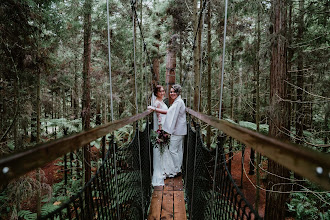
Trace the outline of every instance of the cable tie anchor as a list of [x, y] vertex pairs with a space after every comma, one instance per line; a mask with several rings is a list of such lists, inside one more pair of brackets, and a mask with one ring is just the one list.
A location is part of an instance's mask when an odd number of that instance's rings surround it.
[[7, 174], [9, 171], [9, 167], [4, 167], [2, 170], [3, 174]]

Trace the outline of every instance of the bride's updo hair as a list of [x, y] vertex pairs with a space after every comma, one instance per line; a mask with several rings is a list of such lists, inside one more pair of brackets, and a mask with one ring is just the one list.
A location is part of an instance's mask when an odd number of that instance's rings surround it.
[[153, 92], [156, 97], [157, 97], [157, 93], [161, 91], [162, 86], [161, 85], [157, 85], [156, 87], [155, 85]]
[[181, 93], [182, 87], [178, 84], [174, 84], [172, 87], [174, 91], [177, 95], [180, 95]]

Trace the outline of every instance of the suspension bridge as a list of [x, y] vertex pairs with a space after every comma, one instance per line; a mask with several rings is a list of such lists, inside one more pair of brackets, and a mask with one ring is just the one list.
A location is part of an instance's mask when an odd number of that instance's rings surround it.
[[[138, 107], [137, 112], [133, 116], [118, 120], [56, 140], [37, 145], [33, 148], [0, 159], [0, 184], [5, 185], [14, 179], [79, 149], [97, 139], [105, 136], [129, 124], [136, 123], [136, 128], [133, 139], [128, 146], [119, 146], [112, 137], [109, 143], [107, 152], [102, 158], [102, 163], [91, 179], [77, 194], [73, 196], [56, 210], [40, 219], [199, 219], [262, 219], [256, 209], [249, 203], [232, 177], [230, 170], [227, 165], [230, 160], [229, 152], [224, 149], [227, 137], [231, 137], [240, 143], [273, 160], [294, 172], [310, 180], [326, 190], [330, 190], [330, 163], [329, 156], [294, 144], [281, 141], [250, 130], [221, 119], [217, 118], [186, 108], [188, 133], [185, 139], [182, 175], [178, 177], [166, 179], [164, 187], [151, 187], [152, 165], [152, 147], [150, 141], [151, 119], [149, 110], [138, 114]], [[210, 150], [204, 144], [200, 132], [200, 123], [211, 126], [219, 133], [216, 150]], [[111, 64], [110, 53], [110, 38], [109, 43], [109, 64]], [[133, 4], [133, 14], [137, 14]], [[111, 84], [111, 65], [110, 72], [110, 86]]]
[[[109, 123], [89, 130], [40, 145], [26, 151], [14, 154], [0, 160], [0, 177], [2, 185], [19, 176], [43, 166], [66, 154], [76, 150], [87, 144], [128, 124], [145, 119], [145, 129], [141, 132], [137, 127], [134, 138], [128, 146], [123, 148], [117, 145], [112, 139], [109, 143], [109, 147], [102, 164], [95, 174], [79, 193], [75, 195], [58, 209], [40, 219], [181, 219], [214, 219], [260, 219], [259, 215], [248, 202], [231, 176], [227, 166], [229, 152], [225, 152], [223, 146], [227, 136], [231, 136], [239, 142], [253, 148], [260, 153], [318, 184], [326, 190], [330, 189], [329, 180], [330, 164], [328, 156], [293, 144], [283, 142], [222, 120], [197, 112], [187, 108], [188, 120], [188, 133], [184, 147], [184, 157], [182, 178], [168, 179], [164, 188], [151, 188], [151, 169], [152, 147], [149, 140], [149, 132], [152, 127], [148, 116], [152, 113], [148, 111], [127, 118]], [[205, 147], [202, 141], [199, 128], [198, 120], [202, 121], [223, 132], [223, 136], [219, 134], [217, 150], [211, 151]]]

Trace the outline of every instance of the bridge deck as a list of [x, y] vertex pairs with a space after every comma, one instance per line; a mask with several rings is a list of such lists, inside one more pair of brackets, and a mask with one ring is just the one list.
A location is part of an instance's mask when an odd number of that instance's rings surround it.
[[164, 186], [160, 186], [154, 187], [154, 191], [152, 197], [149, 214], [148, 216], [148, 220], [170, 219], [181, 220], [187, 220], [186, 211], [184, 197], [183, 185], [181, 176], [173, 178], [166, 178]]

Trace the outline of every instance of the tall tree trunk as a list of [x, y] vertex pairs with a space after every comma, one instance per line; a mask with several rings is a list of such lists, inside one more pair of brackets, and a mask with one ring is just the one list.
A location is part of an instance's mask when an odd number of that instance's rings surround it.
[[[292, 1], [289, 1], [289, 9], [288, 28], [288, 34], [287, 32], [288, 38], [288, 43], [289, 47], [288, 48], [287, 67], [288, 77], [292, 83], [291, 75], [293, 60], [294, 51], [292, 47], [293, 39], [292, 21], [292, 17], [293, 5]], [[291, 128], [291, 124], [293, 121], [292, 113], [293, 113], [291, 109], [292, 109], [293, 105], [291, 102], [288, 110], [289, 110], [288, 114], [290, 119], [289, 123], [289, 127]], [[288, 86], [288, 100], [293, 100], [293, 90], [292, 86]]]
[[[285, 0], [272, 0], [272, 12], [273, 34], [271, 63], [270, 74], [270, 113], [269, 134], [272, 136], [282, 140], [289, 139], [289, 138], [283, 131], [288, 128], [289, 124], [288, 112], [287, 107], [287, 103], [283, 100], [287, 99], [286, 80], [287, 80], [286, 51], [287, 46], [286, 43], [286, 11], [287, 9]], [[273, 174], [268, 176], [267, 190], [271, 190], [266, 192], [266, 202], [265, 219], [285, 219], [286, 204], [288, 196], [286, 193], [280, 193], [272, 192], [272, 190], [281, 191], [287, 191], [287, 186], [281, 183], [285, 181], [281, 177], [289, 178], [289, 170], [280, 165], [274, 161], [269, 159], [268, 162], [268, 171]]]
[[180, 31], [179, 40], [179, 79], [180, 85], [182, 84], [183, 76], [183, 72], [182, 57], [182, 40], [183, 42], [182, 37], [182, 31]]
[[[231, 52], [231, 68], [230, 85], [230, 89], [231, 93], [230, 100], [230, 116], [233, 121], [234, 119], [234, 87], [235, 69], [235, 61], [236, 63], [235, 56], [235, 48], [233, 45]], [[235, 39], [236, 31], [236, 20], [234, 15], [233, 21], [232, 34], [232, 38]]]
[[194, 62], [194, 110], [197, 111], [198, 111], [199, 96], [199, 84], [200, 80], [199, 67], [199, 57], [200, 59], [199, 50], [199, 46], [198, 44], [199, 40], [198, 38], [199, 34], [196, 33], [198, 28], [198, 15], [197, 0], [194, 0], [193, 3], [193, 12], [194, 34], [197, 34], [197, 35], [194, 40], [195, 45], [194, 46], [194, 52], [193, 56]]
[[105, 103], [107, 103], [106, 98], [106, 96], [102, 96], [101, 101], [101, 105], [102, 119], [101, 118], [102, 122], [103, 123], [107, 123], [107, 119], [106, 115], [107, 113], [106, 108], [107, 104]]
[[[74, 79], [73, 98], [73, 105], [74, 115], [74, 119], [78, 119], [79, 117], [79, 92], [78, 87], [79, 89], [78, 80], [78, 73], [79, 69], [78, 68], [78, 49], [74, 50]], [[76, 8], [79, 7], [79, 0], [74, 0], [71, 6]], [[74, 41], [75, 45], [80, 45], [79, 41], [81, 40], [78, 37], [74, 36], [75, 37]], [[79, 23], [79, 14], [76, 14], [75, 19], [74, 17], [74, 22]]]
[[[330, 126], [328, 120], [329, 122], [330, 110], [330, 105], [328, 102], [325, 107], [325, 111], [324, 126], [324, 131], [329, 131]], [[330, 135], [326, 134], [324, 136], [324, 145], [326, 146], [328, 143], [328, 136]], [[328, 148], [327, 147], [323, 147], [322, 152], [326, 152]]]
[[[230, 98], [230, 116], [233, 121], [234, 119], [234, 83], [235, 65], [235, 49], [233, 45], [231, 52], [231, 68], [230, 85], [230, 89], [231, 93]], [[229, 156], [228, 167], [230, 172], [231, 172], [231, 168], [233, 155], [233, 138], [231, 137], [229, 137]], [[232, 34], [232, 38], [235, 39], [236, 31], [235, 32], [236, 27], [235, 16], [234, 18]]]
[[[0, 118], [0, 134], [4, 134], [4, 126], [5, 110], [4, 96], [4, 92], [3, 88], [0, 88], [0, 113], [1, 111]], [[0, 139], [0, 141], [4, 141], [2, 140]]]
[[[103, 124], [107, 123], [107, 119], [106, 112], [107, 114], [106, 108], [107, 104], [106, 97], [108, 96], [102, 96], [101, 101], [101, 108], [102, 116], [101, 121], [102, 119], [101, 125], [103, 122]], [[102, 145], [101, 144], [102, 148], [101, 151], [102, 159], [103, 159], [105, 155], [106, 143], [106, 136], [103, 136], [101, 141]], [[120, 114], [119, 116], [116, 118], [120, 118]], [[120, 103], [121, 102], [117, 103], [120, 104]]]
[[[211, 10], [211, 1], [209, 1], [208, 6], [208, 13], [207, 22], [208, 28], [207, 39], [207, 50], [208, 60], [207, 75], [208, 73], [207, 82], [207, 97], [208, 97], [207, 102], [207, 106], [208, 112], [206, 113], [210, 116], [212, 112], [211, 109], [212, 108], [211, 103], [212, 96], [211, 91], [211, 71], [212, 67], [211, 50], [211, 15], [212, 17]], [[211, 127], [209, 124], [207, 127], [207, 135], [206, 139], [207, 147], [210, 148], [211, 144]]]
[[[41, 111], [40, 97], [41, 91], [40, 86], [41, 88], [41, 76], [40, 69], [38, 70], [37, 79], [37, 91], [36, 114], [36, 121], [37, 125], [36, 138], [36, 142], [38, 143], [40, 142], [41, 130], [41, 125], [40, 121]], [[41, 193], [41, 183], [40, 168], [38, 168], [36, 172], [36, 178], [39, 188], [38, 186], [37, 193], [37, 216], [40, 217], [41, 217], [41, 198], [42, 200]]]
[[96, 125], [101, 125], [101, 99], [99, 95], [96, 99]]
[[[133, 58], [133, 62], [132, 67], [133, 67], [132, 76], [131, 84], [132, 92], [131, 98], [130, 103], [131, 101], [132, 106], [134, 106], [131, 111], [131, 114], [134, 115], [136, 114], [136, 110], [137, 106], [135, 101], [136, 99], [135, 85], [136, 85], [135, 78], [135, 72], [136, 68], [135, 57], [131, 57]], [[137, 30], [136, 23], [137, 25], [135, 13], [133, 13], [133, 24], [134, 22], [133, 28], [134, 28], [133, 30], [135, 38], [134, 39], [134, 44], [133, 53], [135, 56], [136, 46], [136, 42]], [[135, 130], [136, 122], [135, 124], [134, 122], [134, 132]], [[136, 4], [136, 2], [133, 3]], [[134, 8], [136, 6], [135, 4]]]
[[[253, 82], [255, 86], [255, 87], [252, 91], [252, 108], [255, 110], [252, 119], [253, 117], [253, 121], [256, 121], [256, 110], [257, 102], [256, 104], [257, 95], [256, 82], [257, 68], [256, 64], [257, 66], [256, 59], [253, 65], [253, 67], [254, 77]], [[249, 175], [253, 175], [254, 174], [254, 170], [255, 164], [254, 166], [255, 158], [255, 152], [253, 148], [250, 148], [250, 154], [249, 171]]]
[[158, 57], [157, 57], [153, 59], [153, 72], [152, 85], [155, 87], [159, 82], [159, 72], [160, 62]]
[[74, 81], [73, 98], [73, 103], [74, 115], [74, 119], [76, 119], [80, 116], [78, 116], [79, 108], [79, 103], [78, 86], [78, 75], [77, 58], [78, 60], [77, 55], [75, 55], [74, 66]]
[[234, 52], [232, 51], [233, 55], [232, 53], [232, 72], [230, 82], [230, 95], [231, 93], [230, 100], [230, 116], [233, 121], [234, 119], [234, 105], [233, 107], [234, 103], [234, 64], [233, 66], [234, 60], [233, 61], [234, 57]]
[[118, 103], [118, 112], [119, 118], [124, 111], [125, 109], [125, 102], [121, 101]]
[[72, 115], [73, 111], [72, 112], [73, 108], [73, 88], [70, 88], [70, 110], [68, 111], [70, 116]]
[[[223, 48], [224, 38], [223, 39], [224, 31], [224, 19], [219, 15], [219, 24], [218, 34], [219, 44], [219, 48]], [[218, 87], [221, 88], [221, 83], [222, 76], [221, 78], [222, 71], [221, 73], [222, 67], [222, 60], [223, 56], [219, 56], [219, 68], [217, 69], [221, 70], [219, 72], [219, 82]], [[221, 114], [221, 118], [223, 118], [224, 110], [223, 112], [224, 106], [224, 102], [222, 102], [221, 110], [222, 108]], [[219, 101], [219, 105], [218, 103], [217, 107], [218, 105], [220, 109], [220, 98]], [[220, 110], [219, 108], [218, 113]]]
[[[141, 36], [140, 39], [141, 52], [140, 59], [140, 77], [138, 77], [140, 80], [139, 95], [140, 105], [141, 105], [140, 109], [144, 109], [143, 95], [144, 89], [144, 81], [146, 77], [145, 76], [143, 69], [144, 60], [143, 59], [144, 56], [143, 55], [144, 52], [143, 47], [143, 40]], [[143, 25], [142, 27], [143, 21], [143, 15], [142, 17], [143, 9], [143, 2], [144, 1], [140, 0], [140, 4], [141, 8], [140, 13], [140, 22], [141, 32], [143, 32]]]
[[[258, 6], [257, 25], [257, 40], [256, 59], [256, 109], [256, 117], [257, 132], [259, 132], [260, 128], [260, 84], [259, 80], [260, 76], [260, 60], [259, 62], [260, 56], [259, 57], [260, 51], [261, 33], [260, 24], [261, 20], [260, 19], [260, 6]], [[260, 184], [260, 180], [259, 165], [261, 161], [261, 156], [259, 152], [256, 153], [257, 160], [256, 165], [257, 163], [256, 170], [256, 183], [258, 187], [256, 189], [256, 199], [255, 208], [258, 212], [260, 196], [259, 188]]]
[[[159, 43], [157, 42], [156, 44], [155, 42], [153, 46], [157, 48], [157, 52], [154, 56], [153, 60], [152, 61], [153, 68], [152, 83], [152, 88], [154, 88], [158, 83], [159, 85], [159, 71], [160, 67], [159, 54]], [[156, 41], [161, 41], [161, 36], [160, 34], [156, 34], [155, 37], [158, 40]]]
[[[36, 111], [32, 111], [31, 118], [31, 137], [30, 141], [31, 143], [35, 143], [37, 141], [37, 137], [35, 136], [37, 136], [36, 131], [37, 133], [37, 127], [36, 123], [37, 119], [37, 109], [34, 110]], [[32, 99], [31, 101], [33, 105], [33, 106], [37, 107], [37, 100], [36, 96], [37, 90], [35, 87], [36, 90], [34, 90], [36, 93], [33, 92], [34, 96], [33, 94]]]
[[[304, 61], [303, 50], [300, 46], [298, 49], [298, 57], [297, 62], [298, 62], [297, 83], [297, 88], [296, 92], [297, 96], [296, 113], [296, 137], [297, 135], [296, 143], [301, 144], [302, 144], [303, 134], [304, 117], [303, 104], [302, 105], [303, 100], [304, 78]], [[304, 27], [304, 0], [300, 0], [299, 3], [299, 8], [298, 27], [297, 40], [299, 44], [303, 41]]]
[[[304, 106], [302, 102], [304, 101], [303, 93], [304, 85], [304, 58], [303, 51], [302, 47], [299, 47], [297, 51], [298, 51], [297, 67], [298, 69], [296, 81], [297, 83], [297, 88], [296, 92], [297, 96], [296, 109], [296, 119], [295, 123], [296, 131], [296, 137], [295, 141], [298, 145], [303, 143], [303, 138], [304, 120], [305, 116], [304, 111]], [[304, 27], [304, 0], [300, 0], [299, 3], [298, 29], [297, 38], [298, 43], [301, 43], [303, 41]], [[295, 173], [294, 174], [295, 179], [302, 180], [303, 178], [299, 175]], [[299, 190], [300, 187], [296, 186], [295, 185], [295, 190]]]
[[[52, 90], [51, 95], [51, 101], [52, 105], [51, 110], [51, 119], [54, 119], [54, 92], [52, 87], [51, 92]], [[54, 133], [54, 126], [52, 126], [52, 133]]]
[[169, 105], [170, 105], [175, 101], [171, 99], [169, 95], [170, 94], [170, 90], [175, 83], [175, 77], [176, 59], [176, 40], [177, 36], [175, 35], [173, 35], [168, 43], [167, 49], [166, 66], [166, 82], [165, 80], [166, 86], [166, 97], [169, 98]]
[[197, 34], [197, 38], [198, 62], [198, 70], [196, 74], [198, 73], [198, 81], [196, 80], [195, 82], [197, 86], [198, 87], [195, 87], [198, 94], [198, 103], [199, 103], [198, 107], [198, 111], [202, 111], [201, 108], [202, 102], [201, 98], [202, 88], [202, 76], [203, 72], [202, 67], [203, 69], [202, 62], [202, 34], [204, 26], [204, 13], [202, 10], [203, 0], [200, 0], [199, 9], [200, 7], [200, 13], [202, 13], [202, 16], [198, 16], [198, 21], [199, 19], [201, 20], [197, 23], [200, 23]]
[[[16, 79], [14, 82], [14, 101], [15, 107], [16, 105], [18, 109], [17, 110], [18, 112], [15, 114], [19, 115], [19, 103], [20, 104], [18, 100], [19, 99], [18, 88], [19, 90], [18, 86], [18, 82]], [[13, 131], [14, 135], [14, 145], [16, 149], [19, 149], [18, 138], [18, 119], [16, 119], [14, 123]], [[3, 134], [3, 132], [1, 132], [2, 129], [0, 128], [0, 134]], [[1, 113], [1, 108], [0, 111]]]
[[[82, 118], [83, 128], [86, 130], [90, 128], [90, 115], [91, 111], [90, 98], [90, 78], [91, 56], [91, 20], [92, 4], [92, 0], [85, 0], [84, 6], [84, 42], [83, 65], [83, 89], [82, 112]], [[90, 180], [91, 176], [91, 170], [90, 163], [91, 159], [90, 150], [90, 145], [88, 144], [83, 147], [83, 153], [84, 179], [86, 184]], [[86, 195], [86, 201], [88, 201], [88, 195]]]
[[[241, 65], [238, 70], [238, 74], [239, 94], [237, 98], [237, 112], [242, 112], [242, 96], [244, 99], [243, 84], [243, 78], [242, 80], [243, 74], [243, 69]], [[239, 62], [240, 64], [241, 62], [241, 58]]]
[[62, 103], [63, 101], [62, 106], [63, 110], [62, 111], [62, 118], [66, 118], [66, 97], [65, 90], [66, 89], [62, 88]]
[[[306, 125], [307, 129], [313, 129], [313, 101], [314, 97], [311, 97], [309, 100], [310, 102], [308, 107], [309, 113], [310, 114], [306, 114], [309, 116], [309, 121], [306, 123], [303, 124]], [[311, 90], [309, 90], [311, 93], [313, 91], [314, 77], [315, 76], [311, 76], [311, 77], [310, 81], [311, 79], [310, 86], [308, 88]], [[306, 90], [308, 91], [307, 89]]]

